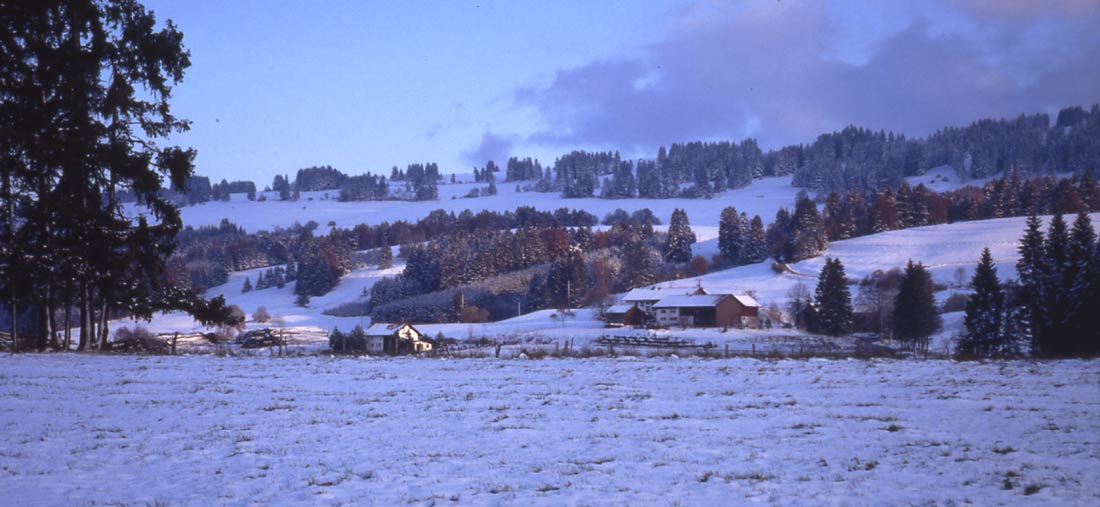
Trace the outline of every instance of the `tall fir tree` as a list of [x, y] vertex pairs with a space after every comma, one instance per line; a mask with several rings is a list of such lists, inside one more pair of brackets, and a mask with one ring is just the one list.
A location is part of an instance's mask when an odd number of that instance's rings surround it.
[[749, 227], [749, 233], [745, 248], [743, 250], [742, 261], [747, 264], [761, 262], [767, 258], [767, 251], [766, 232], [762, 220], [759, 215], [754, 215]]
[[668, 240], [665, 251], [665, 257], [666, 261], [676, 263], [682, 263], [690, 261], [692, 256], [691, 249], [691, 245], [696, 242], [696, 237], [690, 226], [688, 216], [684, 210], [678, 208], [673, 211], [670, 221], [668, 232]]
[[1027, 228], [1020, 241], [1019, 256], [1016, 266], [1019, 282], [1018, 306], [1022, 309], [1018, 316], [1022, 322], [1021, 326], [1033, 354], [1040, 354], [1043, 348], [1043, 339], [1048, 325], [1045, 302], [1047, 287], [1045, 272], [1045, 244], [1041, 218], [1033, 213], [1027, 218]]
[[744, 241], [740, 224], [739, 216], [736, 208], [731, 206], [723, 209], [720, 216], [718, 246], [719, 250], [726, 259], [734, 265], [740, 265], [742, 262], [742, 254]]
[[575, 246], [570, 246], [566, 254], [553, 262], [547, 275], [546, 290], [548, 291], [547, 300], [561, 308], [572, 308], [579, 305], [587, 288], [587, 268], [583, 258], [583, 252]]
[[1068, 356], [1072, 351], [1071, 341], [1064, 331], [1068, 326], [1069, 306], [1068, 295], [1065, 291], [1074, 281], [1067, 278], [1069, 259], [1068, 247], [1069, 237], [1066, 224], [1061, 214], [1057, 214], [1051, 220], [1044, 245], [1044, 256], [1043, 265], [1044, 291], [1041, 302], [1045, 309], [1044, 314], [1045, 319], [1040, 338], [1040, 351], [1043, 356]]
[[1099, 344], [1095, 343], [1097, 318], [1090, 312], [1097, 306], [1095, 300], [1099, 292], [1100, 279], [1096, 263], [1097, 236], [1086, 212], [1081, 210], [1077, 215], [1069, 234], [1065, 278], [1068, 284], [1064, 288], [1066, 294], [1067, 328], [1063, 331], [1072, 342], [1071, 355], [1078, 356], [1100, 352]]
[[939, 315], [935, 303], [931, 275], [921, 263], [915, 264], [910, 260], [904, 272], [894, 304], [894, 338], [903, 342], [915, 350], [927, 350], [927, 339], [942, 328], [942, 320]]
[[965, 330], [957, 345], [956, 352], [963, 356], [986, 357], [1003, 355], [1006, 351], [1003, 333], [1004, 300], [1005, 296], [998, 278], [995, 265], [989, 249], [984, 248], [970, 285], [974, 291], [967, 303], [964, 321]]
[[820, 273], [818, 283], [815, 290], [815, 306], [816, 312], [815, 331], [832, 336], [840, 336], [848, 333], [852, 330], [853, 315], [850, 292], [847, 283], [843, 265], [839, 259], [826, 258], [826, 263]]

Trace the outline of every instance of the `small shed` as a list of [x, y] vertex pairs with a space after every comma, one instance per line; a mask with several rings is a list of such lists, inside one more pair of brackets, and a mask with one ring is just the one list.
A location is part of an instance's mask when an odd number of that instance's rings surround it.
[[423, 335], [409, 323], [376, 323], [365, 329], [367, 352], [373, 354], [385, 354], [398, 355], [425, 352], [432, 350], [432, 344], [428, 341], [422, 339]]
[[645, 319], [645, 313], [635, 305], [631, 304], [614, 305], [608, 308], [603, 315], [605, 324], [609, 326], [622, 326], [626, 325], [637, 326], [644, 325]]

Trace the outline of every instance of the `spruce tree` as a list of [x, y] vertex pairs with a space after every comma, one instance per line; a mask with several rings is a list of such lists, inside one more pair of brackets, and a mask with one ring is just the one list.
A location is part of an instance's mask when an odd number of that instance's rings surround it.
[[767, 253], [766, 232], [762, 220], [759, 215], [754, 215], [749, 228], [749, 233], [746, 248], [743, 249], [743, 254], [742, 259], [743, 263], [757, 263], [767, 259]]
[[562, 308], [569, 308], [576, 307], [581, 301], [583, 295], [587, 289], [587, 268], [583, 258], [583, 252], [575, 246], [570, 246], [566, 255], [557, 259], [551, 264], [547, 277], [548, 300]]
[[726, 259], [732, 264], [736, 266], [742, 264], [742, 246], [744, 242], [741, 232], [740, 222], [738, 213], [735, 207], [727, 207], [721, 212], [720, 219], [718, 244], [719, 250]]
[[1069, 237], [1066, 225], [1061, 213], [1052, 218], [1044, 245], [1043, 271], [1044, 289], [1041, 302], [1045, 309], [1044, 315], [1045, 321], [1040, 340], [1040, 349], [1042, 354], [1048, 356], [1069, 356], [1072, 350], [1070, 337], [1065, 334], [1068, 327], [1069, 305], [1067, 290], [1073, 283], [1073, 279], [1067, 279], [1069, 260], [1068, 246]]
[[984, 248], [971, 283], [974, 292], [967, 303], [964, 321], [965, 330], [958, 343], [956, 352], [963, 356], [986, 357], [1002, 354], [1005, 350], [1002, 333], [1003, 329], [1004, 294], [996, 273], [996, 269], [989, 248]]
[[670, 221], [668, 232], [668, 241], [665, 251], [665, 257], [666, 261], [676, 263], [682, 263], [690, 261], [692, 255], [691, 250], [691, 245], [695, 243], [696, 237], [690, 227], [687, 215], [685, 211], [677, 208], [673, 212]]
[[253, 287], [251, 281], [249, 277], [246, 277], [246, 279], [242, 288], [242, 293], [247, 293], [252, 291]]
[[915, 264], [910, 260], [904, 272], [894, 304], [894, 338], [907, 343], [912, 349], [925, 350], [927, 346], [927, 338], [942, 328], [942, 320], [938, 314], [934, 299], [931, 275], [920, 262]]
[[791, 229], [791, 240], [793, 244], [790, 248], [792, 255], [791, 261], [804, 260], [815, 256], [824, 251], [827, 246], [827, 237], [824, 225], [815, 203], [807, 197], [801, 197], [796, 204], [795, 212], [792, 218]]
[[378, 269], [388, 269], [392, 267], [394, 258], [393, 259], [392, 247], [386, 245], [379, 248], [378, 265]]
[[1096, 248], [1097, 236], [1086, 212], [1080, 211], [1077, 216], [1070, 231], [1067, 252], [1066, 279], [1068, 283], [1064, 288], [1066, 295], [1068, 328], [1063, 331], [1071, 342], [1070, 347], [1072, 355], [1092, 354], [1100, 351], [1099, 344], [1095, 344], [1097, 317], [1091, 313], [1097, 306], [1095, 299], [1100, 293], [1100, 278], [1096, 264]]
[[815, 331], [832, 336], [838, 336], [850, 333], [852, 326], [853, 313], [850, 294], [843, 266], [839, 259], [826, 258], [825, 267], [821, 270], [815, 293], [815, 306], [816, 312]]
[[1020, 256], [1016, 266], [1019, 282], [1018, 305], [1021, 309], [1018, 316], [1021, 321], [1021, 327], [1033, 353], [1041, 353], [1043, 349], [1043, 341], [1049, 324], [1046, 316], [1045, 295], [1046, 297], [1045, 257], [1044, 236], [1042, 230], [1042, 220], [1033, 213], [1027, 218], [1027, 228], [1021, 240], [1018, 251]]

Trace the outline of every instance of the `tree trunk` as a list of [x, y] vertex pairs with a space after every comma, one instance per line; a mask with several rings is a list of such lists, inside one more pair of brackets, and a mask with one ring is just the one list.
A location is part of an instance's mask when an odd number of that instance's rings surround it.
[[61, 346], [58, 334], [57, 318], [56, 297], [54, 290], [51, 287], [49, 294], [47, 308], [47, 317], [49, 324], [50, 333], [49, 334], [49, 345], [52, 350], [57, 351], [61, 349]]
[[110, 314], [109, 307], [105, 297], [101, 304], [100, 318], [101, 318], [99, 334], [100, 339], [99, 350], [104, 351], [108, 350], [109, 346], [109, 329], [108, 322]]
[[89, 346], [89, 341], [90, 331], [89, 327], [90, 319], [89, 313], [90, 309], [90, 304], [88, 300], [89, 296], [86, 282], [82, 282], [80, 289], [80, 329], [78, 351], [87, 351]]
[[63, 350], [69, 351], [71, 346], [71, 327], [72, 307], [71, 288], [68, 294], [66, 294], [65, 303], [65, 316]]

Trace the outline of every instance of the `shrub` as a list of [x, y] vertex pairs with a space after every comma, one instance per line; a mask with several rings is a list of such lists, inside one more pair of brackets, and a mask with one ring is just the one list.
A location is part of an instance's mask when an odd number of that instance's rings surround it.
[[264, 323], [268, 322], [271, 318], [271, 316], [267, 310], [266, 307], [261, 305], [262, 306], [258, 307], [252, 315], [252, 320], [258, 323]]
[[166, 353], [168, 349], [168, 345], [151, 332], [141, 326], [137, 326], [132, 330], [124, 326], [116, 330], [114, 334], [115, 338], [111, 345], [112, 350], [136, 352]]
[[970, 299], [970, 295], [963, 293], [954, 293], [943, 303], [942, 313], [948, 313], [961, 311], [965, 311], [967, 303]]
[[350, 333], [342, 333], [338, 329], [334, 329], [329, 338], [330, 348], [333, 353], [365, 353], [367, 349], [367, 343], [365, 331], [362, 327], [357, 325]]

